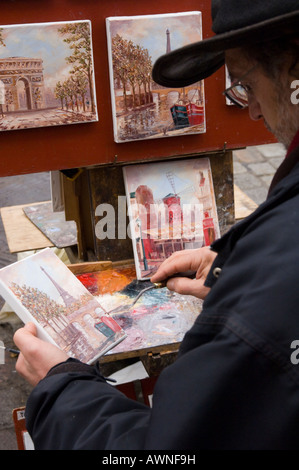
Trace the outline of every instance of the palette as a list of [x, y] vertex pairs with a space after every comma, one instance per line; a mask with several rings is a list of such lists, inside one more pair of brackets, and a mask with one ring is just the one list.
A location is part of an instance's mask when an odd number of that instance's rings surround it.
[[77, 274], [78, 278], [90, 292], [100, 301], [101, 305], [118, 323], [124, 330], [127, 336], [124, 340], [105, 355], [106, 361], [126, 357], [132, 357], [145, 354], [149, 351], [176, 350], [184, 335], [192, 326], [202, 307], [202, 301], [191, 296], [184, 296], [171, 292], [166, 288], [149, 290], [142, 295], [135, 305], [132, 305], [135, 298], [142, 289], [151, 285], [150, 281], [136, 281], [136, 274], [134, 266], [118, 266], [95, 272]]

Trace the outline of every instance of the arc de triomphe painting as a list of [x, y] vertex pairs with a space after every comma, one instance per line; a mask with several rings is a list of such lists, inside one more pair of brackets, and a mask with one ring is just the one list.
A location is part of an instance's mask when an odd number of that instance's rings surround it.
[[18, 111], [23, 109], [30, 110], [45, 108], [44, 97], [43, 62], [41, 59], [18, 57], [10, 57], [12, 58], [0, 59], [0, 87], [1, 93], [0, 98], [0, 102], [3, 106], [3, 112], [12, 111]]
[[98, 121], [94, 75], [93, 51], [92, 47], [91, 24], [89, 20], [79, 21], [9, 25], [0, 26], [0, 131]]

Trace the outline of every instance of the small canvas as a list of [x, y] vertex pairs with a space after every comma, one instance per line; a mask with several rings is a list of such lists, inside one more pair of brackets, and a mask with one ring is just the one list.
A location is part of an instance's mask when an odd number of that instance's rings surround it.
[[83, 123], [98, 121], [94, 75], [91, 23], [89, 20], [77, 21], [26, 24], [6, 25], [0, 26], [0, 131]]
[[209, 158], [186, 159], [133, 165], [129, 165], [123, 168], [124, 178], [130, 223], [130, 234], [132, 239], [137, 277], [139, 279], [149, 279], [164, 260], [176, 251], [197, 248], [210, 245], [220, 234], [210, 162]]
[[37, 326], [38, 336], [42, 339], [56, 345], [70, 356], [87, 363], [93, 362], [125, 338], [125, 333], [113, 318], [108, 315], [105, 309], [97, 299], [91, 294], [68, 268], [55, 254], [51, 249], [48, 248], [1, 269], [0, 274], [0, 294], [25, 324], [30, 320]]
[[202, 37], [202, 17], [200, 11], [192, 11], [169, 14], [147, 15], [124, 17], [110, 17], [106, 19], [111, 92], [114, 134], [115, 141], [119, 143], [138, 140], [202, 133], [206, 132], [205, 115], [204, 81], [182, 88], [165, 88], [153, 82], [151, 75], [154, 62], [159, 56], [190, 43], [200, 41]]
[[75, 221], [67, 221], [65, 218], [65, 211], [53, 212], [52, 207], [52, 203], [50, 200], [49, 202], [41, 203], [34, 205], [24, 207], [23, 211], [28, 218], [57, 248], [63, 248], [76, 245], [77, 243], [77, 226]]

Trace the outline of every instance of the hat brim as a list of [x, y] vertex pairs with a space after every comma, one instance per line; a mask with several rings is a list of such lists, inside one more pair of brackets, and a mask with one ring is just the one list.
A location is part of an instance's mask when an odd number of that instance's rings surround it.
[[280, 37], [285, 33], [285, 28], [290, 27], [298, 26], [299, 10], [249, 26], [221, 34], [218, 34], [210, 38], [177, 49], [158, 58], [154, 65], [152, 72], [152, 77], [155, 82], [163, 86], [172, 88], [188, 86], [201, 80], [208, 77], [220, 68], [225, 63], [225, 51], [229, 49], [245, 46], [247, 44], [251, 44]]

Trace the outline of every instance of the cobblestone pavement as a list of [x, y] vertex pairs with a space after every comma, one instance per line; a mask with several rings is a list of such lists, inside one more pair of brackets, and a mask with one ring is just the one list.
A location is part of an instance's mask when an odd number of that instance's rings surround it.
[[[234, 183], [258, 205], [265, 200], [270, 182], [276, 169], [284, 158], [285, 151], [280, 144], [271, 144], [271, 145], [252, 147], [234, 152]], [[17, 448], [11, 414], [13, 408], [25, 405], [28, 396], [31, 388], [15, 371], [15, 357], [8, 355], [4, 365], [0, 365], [0, 450], [13, 450]], [[0, 207], [45, 201], [51, 198], [49, 178], [49, 173], [41, 173], [34, 175], [23, 175], [0, 178]], [[17, 255], [10, 253], [8, 247], [3, 227], [2, 220], [0, 220], [0, 268], [17, 260]], [[20, 325], [9, 322], [0, 324], [0, 338], [8, 348], [13, 346], [12, 336], [14, 331]], [[4, 304], [0, 297], [0, 307]]]
[[261, 146], [249, 147], [243, 150], [238, 150], [233, 153], [234, 167], [234, 181], [237, 186], [258, 205], [262, 203], [266, 199], [268, 191], [273, 175], [285, 156], [286, 152], [282, 144], [270, 144]]

